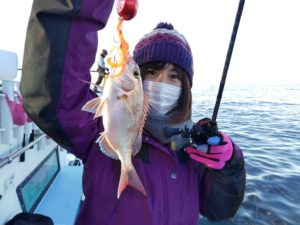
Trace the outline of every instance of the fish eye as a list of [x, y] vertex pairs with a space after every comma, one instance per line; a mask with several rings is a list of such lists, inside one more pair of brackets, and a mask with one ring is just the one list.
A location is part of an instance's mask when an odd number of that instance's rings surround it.
[[136, 69], [133, 73], [133, 76], [136, 78], [138, 78], [140, 75], [138, 71]]

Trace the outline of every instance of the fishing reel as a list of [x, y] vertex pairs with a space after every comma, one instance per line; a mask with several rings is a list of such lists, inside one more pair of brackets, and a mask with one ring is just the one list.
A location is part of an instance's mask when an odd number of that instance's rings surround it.
[[217, 122], [214, 121], [208, 118], [204, 118], [196, 123], [190, 129], [186, 127], [184, 129], [176, 128], [172, 128], [168, 127], [164, 128], [164, 135], [166, 138], [170, 138], [172, 139], [171, 144], [171, 148], [176, 151], [180, 149], [184, 148], [188, 146], [197, 146], [205, 144], [216, 145], [220, 144], [221, 140], [218, 130]]

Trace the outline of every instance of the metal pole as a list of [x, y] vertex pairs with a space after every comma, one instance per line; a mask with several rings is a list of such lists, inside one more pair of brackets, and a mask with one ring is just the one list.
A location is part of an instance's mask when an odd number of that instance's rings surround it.
[[47, 136], [46, 134], [43, 134], [35, 140], [24, 147], [23, 147], [3, 158], [0, 158], [0, 168], [1, 168], [7, 164], [11, 163], [12, 161], [26, 151], [31, 147], [36, 144], [41, 140]]
[[217, 117], [218, 111], [222, 97], [223, 92], [225, 84], [227, 74], [231, 59], [232, 53], [234, 46], [237, 33], [240, 21], [240, 20], [243, 10], [245, 0], [240, 0], [237, 12], [233, 29], [231, 36], [230, 42], [227, 53], [225, 63], [223, 70], [223, 72], [220, 83], [217, 97], [213, 113], [212, 120], [215, 121]]

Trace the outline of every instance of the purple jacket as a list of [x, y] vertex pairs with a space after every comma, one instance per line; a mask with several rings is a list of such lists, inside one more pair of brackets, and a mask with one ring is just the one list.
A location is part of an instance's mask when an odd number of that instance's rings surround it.
[[120, 162], [109, 158], [99, 151], [99, 146], [95, 142], [103, 128], [101, 119], [93, 120], [93, 114], [81, 111], [82, 106], [95, 95], [89, 88], [89, 86], [77, 79], [91, 81], [89, 70], [94, 62], [97, 48], [97, 31], [105, 26], [112, 9], [113, 0], [92, 0], [68, 1], [56, 0], [46, 1], [34, 0], [28, 28], [26, 40], [21, 87], [25, 110], [39, 127], [59, 144], [84, 161], [83, 187], [85, 199], [77, 219], [76, 225], [114, 225], [118, 224], [127, 225], [197, 225], [200, 213], [212, 220], [222, 220], [232, 217], [239, 207], [244, 195], [245, 180], [244, 161], [241, 151], [236, 145], [233, 157], [222, 170], [204, 170], [203, 166], [190, 159], [182, 152], [174, 152], [152, 139], [144, 135], [142, 148], [139, 154], [132, 159], [134, 165], [147, 193], [146, 197], [131, 187], [127, 187], [118, 201], [117, 191], [120, 174]]

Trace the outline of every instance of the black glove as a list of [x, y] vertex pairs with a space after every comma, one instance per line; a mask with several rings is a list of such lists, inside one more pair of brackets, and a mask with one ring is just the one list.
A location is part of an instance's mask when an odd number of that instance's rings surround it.
[[200, 144], [218, 145], [222, 144], [222, 139], [220, 134], [218, 130], [218, 127], [217, 122], [214, 121], [208, 118], [204, 118], [200, 120], [193, 126], [193, 127], [191, 131], [194, 142], [199, 145]]

